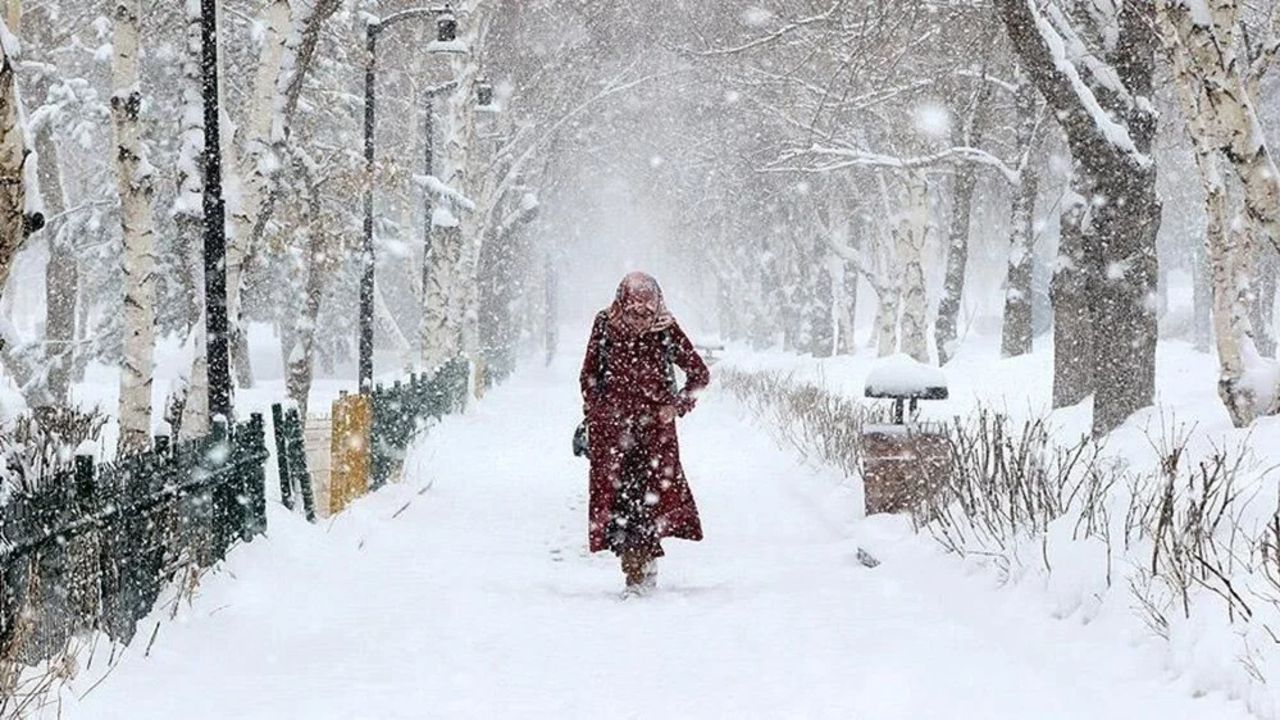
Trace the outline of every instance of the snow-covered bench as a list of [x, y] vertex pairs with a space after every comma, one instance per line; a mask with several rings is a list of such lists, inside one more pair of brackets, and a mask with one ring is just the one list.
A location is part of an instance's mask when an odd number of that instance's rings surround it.
[[904, 404], [910, 403], [910, 415], [915, 416], [918, 400], [945, 400], [950, 396], [945, 376], [940, 369], [920, 362], [903, 353], [879, 360], [867, 376], [864, 389], [865, 396], [869, 398], [888, 399], [894, 400], [894, 423], [900, 425], [905, 423]]
[[[867, 514], [904, 511], [916, 507], [934, 491], [950, 471], [950, 445], [943, 430], [913, 422], [919, 400], [947, 400], [949, 393], [945, 377], [940, 369], [919, 362], [906, 355], [897, 355], [880, 360], [867, 376], [864, 391], [866, 397], [894, 401], [893, 424], [866, 425], [863, 434], [864, 458], [864, 506]], [[910, 404], [908, 415], [903, 406]]]

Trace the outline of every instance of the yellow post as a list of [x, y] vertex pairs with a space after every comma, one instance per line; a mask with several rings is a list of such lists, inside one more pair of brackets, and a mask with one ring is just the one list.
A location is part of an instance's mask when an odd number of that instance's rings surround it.
[[334, 402], [332, 411], [331, 470], [329, 501], [330, 515], [341, 511], [354, 500], [367, 492], [371, 473], [371, 456], [372, 398], [367, 395], [345, 395]]

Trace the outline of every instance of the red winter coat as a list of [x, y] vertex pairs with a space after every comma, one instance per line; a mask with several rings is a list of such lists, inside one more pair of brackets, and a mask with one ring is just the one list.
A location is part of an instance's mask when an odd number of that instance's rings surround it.
[[[647, 472], [648, 490], [656, 496], [654, 516], [658, 537], [674, 537], [696, 541], [702, 539], [702, 531], [696, 506], [680, 461], [676, 422], [661, 423], [657, 412], [663, 405], [674, 405], [682, 416], [694, 408], [693, 394], [709, 385], [710, 375], [706, 366], [681, 328], [673, 323], [666, 331], [630, 336], [613, 328], [605, 311], [597, 315], [580, 376], [589, 433], [590, 483], [589, 522], [590, 551], [595, 552], [607, 549], [605, 533], [622, 479], [621, 455], [624, 437], [630, 437], [641, 446]], [[687, 374], [686, 385], [677, 393], [671, 393], [666, 369], [668, 357]], [[597, 381], [600, 376], [602, 340], [605, 348], [604, 388], [597, 393]]]

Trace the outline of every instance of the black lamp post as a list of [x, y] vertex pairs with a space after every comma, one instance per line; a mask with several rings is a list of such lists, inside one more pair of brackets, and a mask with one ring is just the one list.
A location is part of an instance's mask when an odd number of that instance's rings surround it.
[[210, 427], [219, 419], [229, 425], [231, 421], [231, 385], [229, 367], [225, 254], [226, 250], [225, 227], [225, 204], [222, 191], [219, 122], [217, 12], [216, 0], [201, 0], [201, 26], [204, 144], [203, 170], [204, 260], [206, 349], [209, 401]]
[[[376, 54], [377, 40], [382, 32], [405, 20], [434, 17], [436, 25], [436, 41], [428, 46], [428, 51], [466, 53], [466, 48], [457, 42], [457, 18], [448, 4], [437, 8], [425, 7], [405, 10], [381, 19], [370, 20], [366, 34], [365, 98], [364, 111], [364, 151], [366, 167], [366, 177], [364, 199], [364, 234], [361, 260], [362, 264], [359, 317], [359, 392], [372, 391], [373, 363], [375, 250], [374, 243], [373, 186], [375, 169], [376, 73]], [[428, 136], [428, 168], [430, 168], [431, 140]]]

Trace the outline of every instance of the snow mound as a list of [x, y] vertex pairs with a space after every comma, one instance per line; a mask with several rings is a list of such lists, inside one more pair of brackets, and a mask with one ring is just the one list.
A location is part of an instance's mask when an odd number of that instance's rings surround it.
[[920, 362], [905, 354], [897, 354], [878, 361], [868, 374], [865, 384], [865, 396], [876, 398], [899, 398], [944, 399], [948, 397], [947, 380], [940, 369]]

